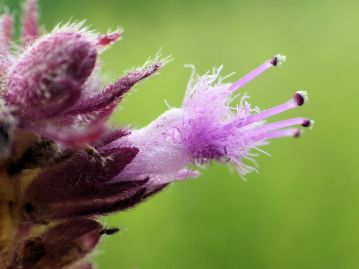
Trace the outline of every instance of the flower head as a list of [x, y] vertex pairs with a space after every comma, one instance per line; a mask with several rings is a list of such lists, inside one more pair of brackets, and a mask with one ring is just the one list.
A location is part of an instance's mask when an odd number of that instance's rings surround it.
[[[253, 162], [251, 150], [267, 143], [270, 139], [288, 136], [297, 137], [301, 134], [297, 126], [309, 127], [312, 122], [307, 118], [296, 118], [270, 123], [264, 122], [267, 118], [302, 105], [307, 97], [305, 92], [297, 91], [287, 102], [260, 112], [257, 107], [253, 107], [247, 102], [248, 95], [230, 97], [233, 93], [268, 68], [279, 65], [285, 60], [284, 56], [277, 55], [234, 83], [226, 83], [219, 77], [221, 68], [215, 69], [212, 73], [208, 73], [202, 76], [195, 76], [194, 71], [188, 84], [182, 107], [178, 108], [171, 108], [145, 127], [134, 131], [129, 135], [113, 142], [105, 147], [109, 148], [128, 145], [139, 148], [140, 152], [136, 157], [117, 178], [119, 180], [130, 177], [141, 178], [145, 176], [159, 178], [163, 183], [185, 174], [186, 168], [188, 172], [186, 178], [195, 175], [194, 171], [190, 172], [187, 168], [190, 164], [203, 164], [213, 160], [234, 165], [241, 176], [256, 169], [245, 163], [245, 159]], [[231, 102], [240, 96], [240, 103], [232, 108]]]
[[36, 0], [25, 1], [22, 25], [21, 47], [12, 48], [13, 19], [8, 12], [0, 18], [0, 161], [0, 268], [93, 268], [86, 261], [86, 256], [95, 248], [101, 236], [113, 234], [119, 229], [103, 227], [95, 217], [129, 208], [162, 189], [165, 186], [152, 186], [146, 178], [141, 181], [132, 181], [130, 177], [125, 183], [108, 185], [107, 183], [127, 166], [138, 153], [138, 149], [134, 147], [124, 147], [108, 150], [99, 149], [114, 140], [129, 134], [128, 130], [107, 128], [106, 122], [123, 95], [137, 83], [157, 72], [165, 62], [158, 58], [146, 62], [144, 66], [130, 71], [109, 84], [102, 87], [99, 72], [98, 55], [120, 38], [120, 31], [107, 34], [98, 34], [87, 29], [82, 23], [59, 26], [48, 33], [40, 33], [37, 21]]
[[96, 246], [102, 236], [114, 234], [119, 229], [115, 227], [104, 227], [97, 218], [102, 215], [125, 210], [134, 206], [162, 190], [172, 181], [197, 176], [197, 172], [189, 169], [189, 165], [199, 165], [214, 161], [233, 164], [241, 175], [254, 169], [243, 161], [251, 160], [251, 150], [266, 143], [269, 139], [287, 136], [297, 136], [301, 133], [295, 125], [310, 126], [312, 121], [304, 118], [295, 118], [267, 124], [265, 120], [272, 116], [304, 104], [306, 97], [305, 92], [296, 92], [290, 100], [278, 106], [262, 111], [251, 107], [245, 94], [241, 98], [238, 106], [231, 107], [233, 92], [270, 67], [280, 65], [284, 56], [276, 56], [234, 83], [225, 83], [219, 78], [220, 68], [209, 74], [191, 77], [182, 106], [178, 108], [171, 108], [147, 126], [138, 130], [108, 127], [105, 123], [121, 99], [135, 84], [156, 73], [168, 60], [157, 57], [145, 63], [142, 67], [131, 70], [108, 85], [102, 86], [98, 61], [98, 55], [120, 38], [121, 31], [104, 34], [89, 31], [82, 23], [59, 26], [47, 34], [38, 29], [36, 0], [25, 0], [20, 47], [12, 48], [13, 19], [7, 12], [0, 19], [0, 249], [0, 268], [25, 268], [32, 269], [59, 268], [88, 269], [93, 268], [86, 260], [88, 255]]

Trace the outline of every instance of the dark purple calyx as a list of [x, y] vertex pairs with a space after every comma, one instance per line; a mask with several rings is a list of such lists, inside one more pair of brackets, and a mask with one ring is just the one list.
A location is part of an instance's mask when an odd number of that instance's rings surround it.
[[[80, 219], [68, 220], [55, 226], [45, 233], [24, 239], [17, 244], [16, 255], [11, 268], [25, 268], [29, 269], [46, 268], [69, 268], [68, 266], [74, 265], [92, 251], [98, 243], [103, 231], [101, 224], [94, 220], [85, 218], [78, 218]], [[76, 268], [92, 268], [90, 267], [73, 267]]]

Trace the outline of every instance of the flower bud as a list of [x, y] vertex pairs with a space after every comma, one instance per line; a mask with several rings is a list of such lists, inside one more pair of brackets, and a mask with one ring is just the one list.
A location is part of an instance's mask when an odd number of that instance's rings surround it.
[[4, 97], [8, 105], [12, 105], [15, 109], [15, 113], [24, 121], [46, 119], [57, 115], [77, 101], [81, 93], [81, 87], [90, 75], [96, 63], [97, 54], [95, 42], [85, 34], [80, 32], [63, 31], [57, 30], [41, 39], [25, 50], [21, 56], [10, 68], [7, 74], [6, 85], [6, 89]]

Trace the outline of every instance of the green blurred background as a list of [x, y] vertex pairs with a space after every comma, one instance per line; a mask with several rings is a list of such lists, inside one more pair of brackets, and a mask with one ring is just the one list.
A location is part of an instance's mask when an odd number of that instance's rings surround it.
[[[214, 1], [110, 0], [41, 0], [41, 21], [49, 31], [56, 23], [73, 19], [86, 20], [92, 27], [103, 32], [121, 25], [125, 30], [122, 40], [103, 55], [104, 75], [111, 80], [130, 67], [141, 65], [161, 48], [163, 55], [172, 55], [176, 59], [161, 70], [159, 75], [144, 82], [125, 98], [113, 120], [117, 124], [131, 124], [136, 127], [143, 126], [166, 109], [165, 98], [173, 107], [181, 103], [189, 73], [183, 66], [187, 63], [195, 64], [200, 73], [224, 63], [224, 73], [237, 72], [237, 78], [280, 51], [289, 57], [283, 68], [270, 70], [243, 89], [251, 95], [251, 102], [265, 108], [284, 102], [297, 89], [309, 89], [310, 101], [305, 107], [287, 113], [280, 118], [302, 114], [315, 119], [317, 125], [300, 139], [284, 139], [275, 141], [265, 148], [273, 157], [263, 155], [258, 158], [261, 173], [248, 175], [245, 182], [223, 165], [210, 165], [199, 179], [174, 184], [159, 195], [134, 209], [105, 219], [107, 224], [121, 227], [122, 232], [105, 239], [94, 256], [99, 269], [176, 269], [229, 268], [262, 269], [359, 268], [359, 188], [358, 155], [359, 79], [358, 71], [359, 53], [359, 4], [357, 0], [347, 1], [313, 0], [291, 1], [229, 0]], [[1, 0], [9, 5], [19, 14], [20, 0]]]

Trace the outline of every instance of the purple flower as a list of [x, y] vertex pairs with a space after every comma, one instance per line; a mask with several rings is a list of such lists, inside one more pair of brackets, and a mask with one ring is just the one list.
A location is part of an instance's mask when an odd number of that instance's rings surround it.
[[[266, 119], [290, 109], [303, 105], [307, 97], [306, 92], [297, 91], [289, 101], [261, 112], [257, 107], [253, 108], [247, 101], [248, 95], [230, 97], [233, 93], [270, 67], [280, 65], [285, 60], [285, 56], [277, 55], [272, 59], [265, 62], [257, 68], [234, 83], [225, 83], [220, 76], [221, 67], [202, 76], [195, 76], [194, 71], [188, 84], [186, 94], [181, 108], [171, 108], [145, 127], [134, 131], [129, 135], [119, 139], [106, 146], [105, 149], [127, 146], [139, 147], [139, 153], [135, 158], [114, 181], [124, 180], [128, 178], [140, 179], [148, 176], [151, 180], [163, 183], [169, 182], [177, 178], [184, 178], [195, 176], [196, 172], [189, 170], [188, 166], [192, 164], [204, 164], [213, 160], [233, 165], [237, 170], [239, 174], [244, 175], [251, 171], [256, 169], [244, 161], [255, 164], [251, 149], [256, 149], [260, 146], [264, 145], [271, 139], [288, 136], [297, 137], [301, 134], [298, 126], [309, 127], [313, 123], [308, 119], [299, 117], [271, 123], [265, 123]], [[232, 100], [240, 97], [239, 104], [231, 107]]]
[[230, 103], [240, 95], [230, 97], [234, 92], [270, 67], [280, 65], [286, 58], [278, 55], [234, 83], [224, 83], [224, 78], [219, 78], [220, 68], [201, 76], [192, 76], [181, 108], [171, 108], [147, 126], [138, 130], [107, 127], [106, 122], [121, 99], [135, 84], [156, 73], [168, 60], [157, 58], [146, 62], [144, 66], [131, 70], [108, 85], [102, 86], [98, 56], [121, 37], [121, 31], [104, 34], [98, 34], [89, 30], [81, 23], [59, 26], [48, 33], [41, 33], [38, 29], [36, 0], [26, 0], [21, 27], [20, 45], [16, 48], [11, 41], [13, 29], [13, 19], [7, 12], [0, 17], [0, 78], [2, 86], [0, 95], [0, 268], [22, 268], [35, 269], [56, 268], [89, 269], [94, 268], [86, 260], [102, 236], [116, 233], [119, 228], [105, 227], [98, 221], [99, 216], [125, 210], [134, 206], [160, 191], [173, 181], [197, 176], [198, 172], [193, 167], [213, 161], [231, 164], [243, 175], [255, 169], [249, 163], [254, 162], [252, 149], [258, 149], [270, 139], [288, 136], [299, 137], [300, 131], [297, 126], [309, 127], [313, 122], [304, 118], [296, 118], [270, 123], [264, 121], [270, 117], [290, 109], [303, 105], [306, 99], [305, 92], [297, 91], [289, 101], [264, 111], [251, 107], [247, 101], [248, 95], [241, 95], [238, 106]]

